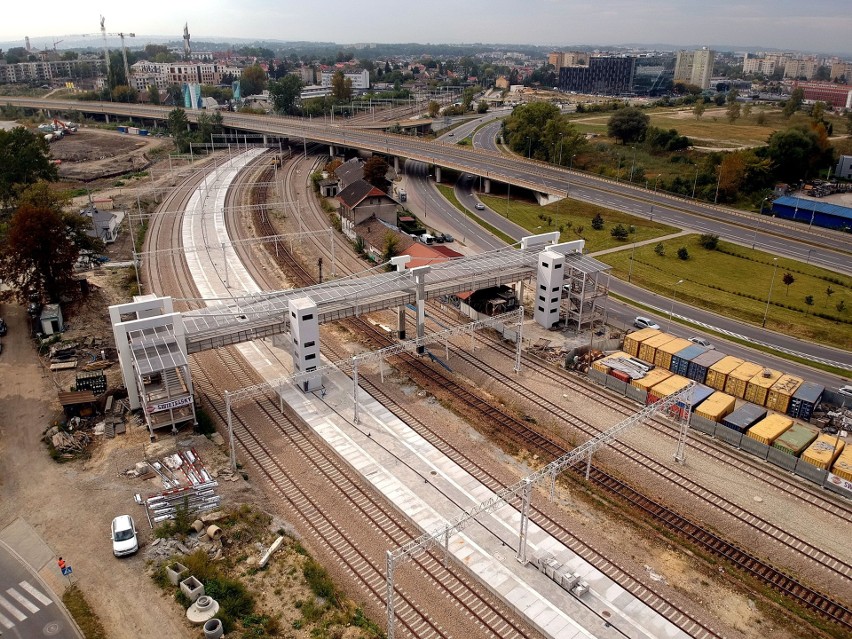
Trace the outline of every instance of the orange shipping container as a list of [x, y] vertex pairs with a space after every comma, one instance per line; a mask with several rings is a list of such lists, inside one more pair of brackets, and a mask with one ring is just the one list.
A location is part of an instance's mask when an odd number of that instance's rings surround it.
[[764, 369], [750, 380], [747, 385], [744, 399], [759, 406], [765, 406], [768, 394], [771, 387], [782, 377], [782, 373], [778, 371], [770, 369]]
[[839, 477], [848, 481], [852, 481], [852, 447], [847, 447], [840, 454], [832, 467], [831, 472]]
[[836, 435], [831, 435], [821, 434], [813, 444], [805, 450], [801, 457], [802, 460], [818, 468], [825, 469], [829, 469], [846, 444], [843, 440], [838, 439]]
[[679, 391], [688, 385], [691, 380], [678, 375], [672, 375], [649, 390], [648, 398], [648, 402], [652, 403]]
[[655, 368], [647, 373], [643, 378], [632, 380], [631, 385], [642, 390], [648, 391], [652, 388], [672, 375], [672, 372], [659, 368]]
[[774, 441], [792, 426], [793, 420], [783, 415], [773, 413], [757, 423], [748, 430], [746, 434], [749, 437], [767, 445], [772, 445]]
[[756, 375], [763, 370], [763, 366], [750, 362], [745, 362], [729, 373], [725, 386], [725, 392], [739, 398], [744, 399], [748, 382]]
[[787, 413], [791, 397], [802, 383], [803, 379], [790, 375], [784, 375], [770, 388], [765, 406], [769, 409], [781, 413]]
[[655, 356], [654, 365], [671, 370], [671, 362], [673, 355], [693, 344], [687, 340], [682, 338], [676, 338], [658, 347]]
[[719, 422], [734, 410], [736, 401], [734, 397], [720, 391], [716, 391], [696, 408], [695, 414], [715, 422]]
[[653, 364], [655, 357], [657, 348], [676, 338], [673, 336], [665, 333], [661, 333], [642, 342], [639, 349], [639, 359], [647, 362]]
[[705, 380], [705, 384], [719, 391], [724, 391], [726, 382], [729, 373], [744, 363], [744, 360], [731, 356], [726, 356], [710, 367], [707, 372], [707, 376]]
[[645, 328], [631, 333], [625, 336], [623, 345], [623, 349], [633, 357], [638, 357], [640, 345], [646, 340], [661, 334], [661, 330], [650, 328]]

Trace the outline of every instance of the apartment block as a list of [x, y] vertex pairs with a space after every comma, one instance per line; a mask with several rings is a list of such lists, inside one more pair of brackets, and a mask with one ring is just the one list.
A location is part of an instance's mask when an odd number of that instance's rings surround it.
[[703, 89], [709, 88], [715, 59], [715, 51], [706, 48], [690, 51], [680, 50], [677, 54], [673, 81], [676, 83], [680, 82], [695, 85]]

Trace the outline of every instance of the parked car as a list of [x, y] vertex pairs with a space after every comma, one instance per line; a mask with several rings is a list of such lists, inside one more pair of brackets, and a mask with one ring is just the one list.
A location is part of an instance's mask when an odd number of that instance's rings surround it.
[[852, 385], [845, 385], [840, 387], [837, 392], [842, 396], [852, 399]]
[[708, 340], [702, 337], [695, 336], [688, 338], [688, 342], [689, 341], [697, 345], [699, 345], [712, 350], [714, 347]]
[[447, 233], [443, 233], [443, 238], [445, 243], [450, 243], [454, 242], [454, 237], [451, 235]]
[[634, 321], [634, 327], [642, 329], [647, 328], [651, 328], [659, 330], [660, 326], [650, 319], [642, 316], [637, 316]]
[[7, 332], [7, 325], [5, 321], [1, 318], [0, 319], [0, 336], [5, 336]]
[[485, 209], [485, 205], [483, 203], [479, 202], [478, 201], [475, 205], [475, 209], [478, 210], [483, 210]]
[[130, 515], [121, 515], [113, 519], [111, 527], [111, 537], [114, 556], [119, 557], [129, 555], [138, 551], [138, 544], [137, 531], [133, 520]]

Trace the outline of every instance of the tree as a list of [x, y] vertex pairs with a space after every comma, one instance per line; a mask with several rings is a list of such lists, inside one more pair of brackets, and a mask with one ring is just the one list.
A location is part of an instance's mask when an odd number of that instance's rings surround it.
[[782, 112], [783, 116], [788, 119], [797, 111], [800, 109], [804, 99], [804, 92], [802, 88], [797, 87], [792, 92], [790, 96], [784, 105]]
[[398, 235], [389, 229], [385, 234], [384, 239], [384, 243], [382, 257], [384, 262], [389, 262], [394, 257], [398, 255], [399, 241]]
[[804, 300], [805, 304], [810, 307], [814, 305], [814, 299], [813, 295], [809, 295], [804, 298]]
[[592, 220], [591, 225], [594, 230], [602, 230], [604, 227], [604, 220], [600, 213], [597, 213]]
[[841, 313], [845, 312], [846, 308], [846, 304], [844, 300], [840, 299], [836, 305], [836, 307], [837, 311]]
[[756, 117], [756, 122], [759, 126], [763, 126], [766, 124], [767, 120], [766, 114], [764, 109], [761, 109], [758, 113]]
[[775, 132], [770, 136], [767, 146], [761, 151], [771, 160], [776, 178], [787, 183], [792, 183], [816, 174], [825, 167], [833, 164], [833, 148], [829, 142], [825, 128], [821, 123], [810, 126], [798, 126]]
[[702, 234], [700, 237], [699, 242], [702, 247], [708, 250], [714, 250], [718, 247], [719, 237], [718, 235], [710, 233], [706, 234]]
[[743, 105], [742, 109], [742, 113], [743, 117], [747, 117], [746, 118], [750, 116], [753, 108], [751, 104], [747, 103]]
[[782, 278], [782, 283], [786, 286], [786, 290], [785, 297], [789, 295], [789, 287], [795, 282], [795, 278], [790, 272], [785, 272]]
[[267, 75], [263, 68], [258, 63], [243, 69], [240, 80], [241, 86], [241, 92], [243, 97], [260, 94], [266, 89], [268, 80]]
[[0, 206], [11, 207], [15, 205], [18, 195], [23, 188], [34, 184], [40, 180], [54, 181], [58, 179], [57, 166], [50, 162], [48, 144], [41, 135], [33, 133], [22, 127], [16, 127], [10, 131], [0, 130]]
[[607, 125], [608, 135], [615, 138], [625, 144], [629, 142], [639, 141], [643, 139], [648, 128], [650, 120], [649, 116], [638, 109], [634, 107], [626, 107], [615, 112], [610, 118]]
[[270, 96], [274, 109], [277, 113], [288, 114], [295, 114], [296, 110], [296, 105], [301, 93], [302, 86], [302, 82], [300, 78], [292, 74], [287, 74], [281, 79], [271, 83], [269, 88]]
[[830, 300], [831, 296], [835, 293], [835, 290], [829, 285], [825, 291], [826, 295], [826, 303]]
[[704, 113], [706, 109], [706, 105], [704, 99], [702, 98], [697, 101], [693, 107], [693, 113], [696, 119], [700, 120]]
[[102, 251], [103, 242], [86, 234], [91, 228], [91, 220], [78, 214], [62, 212], [63, 203], [50, 189], [46, 182], [40, 182], [22, 193], [19, 204], [8, 225], [0, 250], [0, 278], [14, 289], [19, 300], [26, 300], [30, 294], [36, 293], [56, 302], [74, 287], [73, 268], [81, 253]]
[[478, 103], [477, 108], [477, 113], [482, 114], [487, 113], [489, 109], [489, 105], [488, 104], [485, 100], [482, 100]]
[[729, 105], [737, 102], [739, 95], [739, 90], [731, 88], [726, 95], [726, 101]]
[[677, 254], [678, 258], [685, 261], [689, 259], [689, 255], [688, 250], [686, 247], [680, 247], [677, 252]]
[[332, 87], [332, 95], [336, 100], [343, 101], [349, 101], [352, 96], [352, 84], [351, 79], [345, 77], [342, 71], [337, 71], [332, 77], [331, 83]]
[[386, 176], [389, 166], [381, 156], [374, 155], [365, 162], [363, 169], [363, 179], [369, 183], [383, 190], [387, 189], [387, 181]]
[[148, 89], [148, 94], [149, 102], [153, 105], [159, 105], [161, 101], [160, 100], [160, 96], [159, 91], [155, 85], [149, 85], [147, 91]]
[[170, 134], [175, 141], [176, 145], [181, 152], [185, 152], [189, 149], [190, 139], [190, 135], [188, 129], [188, 120], [185, 111], [181, 108], [175, 108], [169, 113], [168, 120], [168, 129]]
[[852, 110], [848, 110], [846, 114], [846, 133], [850, 135], [852, 135]]
[[665, 256], [665, 248], [664, 243], [660, 242], [655, 246], [654, 250], [655, 254], [661, 257]]
[[741, 111], [741, 106], [739, 102], [734, 101], [728, 104], [726, 111], [726, 115], [729, 123], [732, 124], [740, 117]]
[[136, 103], [138, 100], [138, 94], [136, 90], [129, 86], [122, 84], [114, 87], [111, 92], [112, 99], [114, 102], [125, 103]]
[[611, 236], [615, 239], [620, 241], [624, 241], [628, 239], [629, 235], [629, 230], [620, 223], [611, 229]]
[[825, 103], [821, 101], [816, 101], [811, 109], [811, 119], [815, 122], [823, 122], [825, 114]]
[[440, 111], [440, 105], [437, 101], [431, 100], [428, 105], [428, 114], [431, 119], [437, 117]]
[[552, 162], [560, 162], [564, 165], [571, 163], [571, 158], [583, 148], [586, 142], [583, 136], [576, 128], [559, 110], [555, 105], [543, 102], [519, 105], [504, 122], [503, 135], [512, 150], [525, 156], [529, 153], [535, 159]]

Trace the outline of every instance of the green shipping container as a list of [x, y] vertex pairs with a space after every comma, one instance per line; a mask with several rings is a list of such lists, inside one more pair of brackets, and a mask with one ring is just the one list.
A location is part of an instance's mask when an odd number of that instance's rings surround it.
[[819, 433], [818, 429], [796, 422], [790, 428], [775, 440], [773, 447], [798, 458], [804, 450], [814, 442]]

